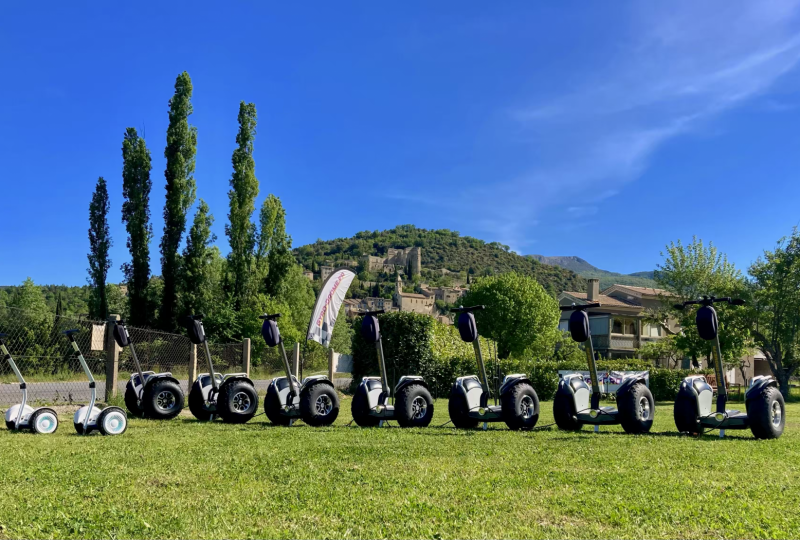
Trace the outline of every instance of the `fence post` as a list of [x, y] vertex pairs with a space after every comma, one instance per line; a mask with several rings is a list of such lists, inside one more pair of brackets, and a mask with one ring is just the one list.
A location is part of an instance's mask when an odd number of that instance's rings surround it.
[[292, 370], [295, 376], [299, 379], [300, 377], [300, 343], [296, 342], [294, 346], [293, 353], [293, 359]]
[[121, 316], [114, 314], [108, 316], [106, 327], [106, 370], [105, 393], [105, 401], [108, 402], [112, 398], [117, 397], [117, 387], [120, 349], [113, 336], [113, 332], [116, 321], [120, 320]]
[[247, 374], [248, 378], [250, 376], [251, 358], [251, 342], [250, 338], [243, 338], [242, 361], [242, 365], [243, 371]]
[[189, 355], [188, 374], [188, 381], [187, 388], [191, 389], [192, 386], [197, 377], [197, 347], [194, 343], [190, 343]]
[[328, 378], [332, 383], [334, 379], [334, 358], [335, 352], [331, 347], [328, 352]]

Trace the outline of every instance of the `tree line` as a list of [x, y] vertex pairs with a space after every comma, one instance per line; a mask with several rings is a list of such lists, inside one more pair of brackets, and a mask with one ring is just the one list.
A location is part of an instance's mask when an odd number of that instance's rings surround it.
[[[178, 331], [181, 317], [191, 313], [205, 313], [207, 332], [216, 339], [237, 339], [257, 333], [258, 315], [263, 311], [284, 311], [284, 333], [296, 338], [303, 333], [305, 321], [313, 307], [314, 293], [292, 254], [291, 239], [285, 228], [285, 211], [279, 198], [271, 194], [265, 199], [255, 220], [256, 202], [260, 189], [253, 156], [257, 125], [257, 111], [254, 103], [240, 103], [237, 121], [239, 127], [232, 156], [232, 172], [229, 182], [229, 209], [225, 231], [230, 247], [229, 255], [222, 257], [211, 229], [214, 218], [206, 201], [197, 198], [197, 187], [194, 175], [198, 136], [197, 128], [191, 125], [193, 85], [189, 74], [183, 71], [176, 79], [173, 96], [169, 101], [169, 122], [166, 135], [164, 183], [165, 201], [163, 211], [164, 225], [159, 244], [161, 273], [155, 276], [151, 263], [150, 244], [154, 234], [151, 222], [151, 153], [144, 138], [132, 127], [126, 128], [122, 142], [122, 221], [127, 232], [126, 243], [130, 258], [121, 265], [127, 294], [123, 314], [131, 325], [156, 328], [169, 332]], [[88, 314], [93, 319], [106, 319], [110, 312], [108, 272], [112, 265], [109, 253], [113, 242], [109, 230], [109, 186], [104, 177], [99, 177], [89, 205]], [[190, 212], [197, 202], [195, 212], [189, 226]]]

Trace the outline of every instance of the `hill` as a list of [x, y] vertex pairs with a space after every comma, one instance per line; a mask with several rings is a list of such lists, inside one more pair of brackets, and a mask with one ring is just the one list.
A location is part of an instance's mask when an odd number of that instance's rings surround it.
[[585, 290], [586, 284], [585, 280], [570, 270], [541, 263], [533, 259], [516, 254], [508, 247], [496, 242], [489, 242], [466, 236], [461, 236], [457, 231], [420, 229], [412, 225], [402, 225], [386, 231], [362, 231], [350, 238], [341, 238], [330, 240], [321, 240], [295, 249], [294, 253], [299, 263], [307, 270], [315, 270], [317, 265], [347, 260], [357, 260], [366, 255], [385, 255], [389, 248], [402, 248], [418, 246], [422, 248], [421, 260], [424, 271], [423, 276], [427, 279], [431, 277], [431, 272], [443, 269], [466, 276], [478, 276], [513, 271], [534, 277], [547, 291], [554, 295], [564, 290]]
[[599, 278], [601, 290], [615, 284], [648, 287], [656, 287], [652, 271], [638, 272], [627, 274], [623, 274], [600, 269], [591, 264], [587, 261], [577, 256], [553, 256], [529, 255], [527, 256], [543, 264], [555, 266], [570, 270], [584, 278]]

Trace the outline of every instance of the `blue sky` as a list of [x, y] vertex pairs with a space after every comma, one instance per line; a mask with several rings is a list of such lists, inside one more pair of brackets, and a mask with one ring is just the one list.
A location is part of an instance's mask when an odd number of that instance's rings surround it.
[[158, 245], [162, 230], [167, 106], [177, 74], [187, 69], [195, 87], [193, 123], [198, 128], [197, 193], [211, 205], [219, 247], [227, 253], [224, 227], [239, 100], [254, 101], [260, 117], [254, 157], [262, 195], [275, 192], [287, 207], [289, 231], [296, 245], [408, 223], [427, 228], [447, 228], [490, 241], [501, 241], [521, 253], [581, 256], [599, 267], [624, 273], [653, 269], [666, 242], [695, 236], [714, 241], [742, 269], [800, 222], [800, 130], [800, 23], [797, 2], [441, 2], [274, 2], [4, 3], [0, 10], [0, 207], [0, 284], [18, 284], [28, 275], [38, 283], [85, 284], [89, 201], [98, 175], [109, 180], [113, 240], [111, 281], [121, 280], [120, 265], [128, 260], [121, 214], [121, 141], [126, 126], [143, 132], [153, 156], [153, 268], [160, 272]]

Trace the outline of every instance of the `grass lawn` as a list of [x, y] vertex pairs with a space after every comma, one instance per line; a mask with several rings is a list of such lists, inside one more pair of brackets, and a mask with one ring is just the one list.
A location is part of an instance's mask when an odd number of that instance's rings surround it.
[[[61, 428], [53, 437], [0, 431], [0, 538], [74, 538], [405, 537], [425, 538], [486, 537], [552, 538], [565, 537], [796, 538], [800, 536], [800, 403], [788, 404], [786, 433], [778, 441], [756, 441], [748, 431], [730, 433], [722, 440], [711, 434], [698, 439], [678, 436], [674, 431], [671, 403], [659, 404], [653, 434], [629, 437], [616, 428], [603, 428], [602, 432], [563, 433], [551, 428], [527, 433], [511, 432], [498, 423], [488, 431], [462, 431], [447, 427], [416, 430], [348, 428], [350, 400], [343, 397], [340, 419], [335, 427], [316, 429], [299, 424], [291, 428], [272, 427], [262, 414], [247, 425], [200, 424], [188, 415], [165, 423], [131, 420], [128, 432], [121, 437], [75, 436], [69, 414], [63, 414]], [[448, 421], [446, 400], [437, 401], [434, 426]], [[550, 403], [544, 403], [540, 425], [552, 422]]]

